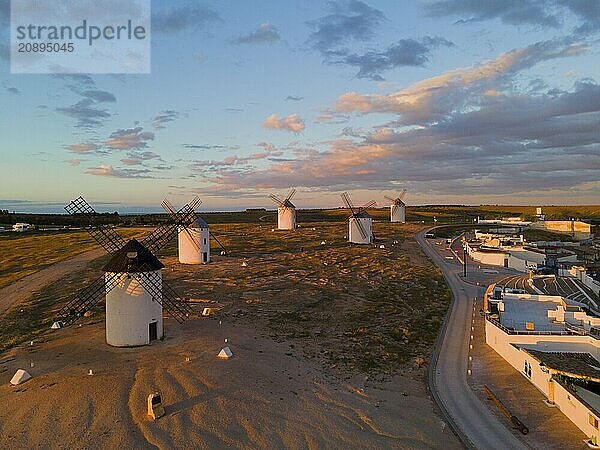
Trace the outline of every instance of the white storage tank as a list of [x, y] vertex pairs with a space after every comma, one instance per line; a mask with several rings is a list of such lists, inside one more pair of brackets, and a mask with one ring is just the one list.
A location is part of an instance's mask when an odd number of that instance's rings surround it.
[[[361, 211], [351, 215], [349, 219], [349, 242], [359, 244], [369, 244], [373, 242], [372, 225], [372, 216], [365, 211]], [[359, 221], [364, 231], [364, 237], [359, 225]]]
[[108, 263], [103, 268], [107, 288], [117, 283], [106, 295], [106, 342], [110, 345], [118, 347], [126, 347], [146, 345], [152, 341], [163, 337], [163, 328], [162, 305], [156, 298], [162, 299], [162, 270], [164, 266], [155, 256], [136, 240], [132, 239], [123, 248], [116, 252]]
[[178, 252], [179, 262], [183, 264], [205, 264], [210, 262], [210, 234], [208, 224], [202, 218], [197, 217], [196, 222], [187, 228], [179, 227], [178, 234]]

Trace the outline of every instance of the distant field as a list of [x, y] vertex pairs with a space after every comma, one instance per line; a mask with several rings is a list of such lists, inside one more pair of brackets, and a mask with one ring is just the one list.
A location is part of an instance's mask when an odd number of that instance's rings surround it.
[[[583, 206], [542, 206], [542, 211], [546, 216], [546, 220], [569, 220], [573, 218], [584, 219], [589, 219], [600, 220], [600, 205], [585, 205]], [[482, 211], [488, 211], [492, 213], [502, 213], [514, 215], [524, 215], [533, 218], [536, 213], [536, 206], [513, 206], [493, 205], [479, 206]]]
[[[87, 232], [82, 231], [74, 232], [37, 232], [15, 233], [0, 233], [0, 289], [24, 277], [55, 263], [66, 260], [84, 252], [99, 247]], [[125, 236], [132, 236], [140, 231], [123, 229], [121, 233]]]

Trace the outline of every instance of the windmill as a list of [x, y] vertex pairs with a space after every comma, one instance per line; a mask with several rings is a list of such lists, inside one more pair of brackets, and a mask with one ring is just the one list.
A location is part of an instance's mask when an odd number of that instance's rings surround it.
[[292, 189], [286, 198], [282, 200], [278, 197], [272, 194], [268, 195], [278, 206], [278, 230], [294, 230], [296, 227], [296, 209], [295, 205], [291, 201], [292, 197], [296, 194], [296, 189]]
[[385, 198], [391, 202], [390, 209], [390, 221], [395, 222], [406, 223], [406, 206], [403, 199], [407, 191], [404, 188], [400, 195], [396, 199], [385, 195]]
[[347, 192], [343, 192], [341, 196], [344, 202], [351, 213], [349, 217], [349, 231], [348, 238], [350, 243], [365, 244], [373, 243], [372, 222], [372, 216], [365, 210], [376, 205], [376, 201], [371, 201], [359, 208], [355, 207]]
[[[201, 217], [194, 213], [194, 217], [188, 225], [179, 225], [178, 230], [178, 258], [180, 263], [185, 264], [205, 264], [210, 262], [210, 236], [209, 225]], [[178, 213], [169, 201], [166, 198], [162, 203], [162, 207], [168, 212], [173, 220], [178, 221]], [[196, 207], [203, 203], [199, 199]]]
[[106, 340], [109, 345], [120, 347], [144, 345], [163, 337], [163, 308], [176, 320], [181, 323], [188, 317], [192, 310], [171, 287], [162, 280], [162, 270], [164, 266], [155, 255], [167, 243], [172, 240], [180, 227], [188, 227], [195, 219], [195, 209], [200, 201], [196, 198], [179, 210], [172, 213], [169, 220], [157, 228], [140, 242], [134, 238], [126, 242], [110, 225], [104, 225], [97, 222], [98, 214], [81, 196], [66, 205], [65, 209], [69, 214], [82, 219], [88, 232], [111, 257], [107, 264], [102, 268], [104, 275], [78, 292], [75, 297], [60, 310], [61, 321], [66, 325], [73, 323], [105, 297], [106, 303]]

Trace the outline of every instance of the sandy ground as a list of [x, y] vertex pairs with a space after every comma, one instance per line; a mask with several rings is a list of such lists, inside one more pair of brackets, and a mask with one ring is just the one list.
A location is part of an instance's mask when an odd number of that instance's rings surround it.
[[68, 274], [81, 269], [87, 266], [89, 262], [105, 254], [102, 249], [97, 249], [82, 253], [70, 259], [54, 264], [25, 277], [10, 285], [0, 289], [0, 315], [9, 309], [13, 304], [27, 300], [36, 292], [57, 279], [61, 278]]
[[[216, 318], [194, 318], [181, 326], [168, 318], [165, 322], [167, 338], [150, 346], [125, 349], [112, 348], [104, 343], [104, 323], [98, 320], [47, 335], [40, 342], [15, 348], [0, 355], [0, 426], [0, 448], [221, 448], [226, 446], [236, 448], [460, 448], [459, 442], [435, 413], [422, 380], [398, 376], [384, 383], [365, 382], [364, 378], [344, 381], [324, 375], [317, 365], [300, 357], [302, 349], [260, 337], [258, 331], [227, 323]], [[153, 422], [146, 417], [146, 396], [153, 391], [161, 392], [167, 416]], [[19, 386], [11, 387], [8, 382], [18, 367], [28, 370], [34, 378]], [[227, 337], [235, 357], [224, 362], [215, 358]]]

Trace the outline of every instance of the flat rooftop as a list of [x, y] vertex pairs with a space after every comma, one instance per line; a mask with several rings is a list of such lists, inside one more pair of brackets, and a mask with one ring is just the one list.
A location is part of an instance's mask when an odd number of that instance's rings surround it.
[[503, 299], [504, 307], [504, 312], [500, 312], [500, 322], [504, 327], [511, 328], [518, 331], [527, 331], [526, 325], [528, 322], [534, 324], [534, 331], [560, 332], [565, 330], [565, 324], [555, 323], [548, 318], [548, 310], [556, 310], [558, 303], [527, 300], [515, 299]]

